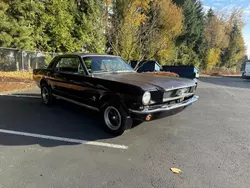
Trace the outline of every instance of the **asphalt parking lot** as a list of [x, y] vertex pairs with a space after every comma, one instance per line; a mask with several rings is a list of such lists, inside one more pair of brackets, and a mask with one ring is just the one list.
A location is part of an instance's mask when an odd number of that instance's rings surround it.
[[[200, 97], [199, 101], [179, 114], [174, 116], [142, 124], [135, 127], [130, 131], [119, 137], [113, 137], [102, 130], [98, 114], [65, 102], [57, 102], [53, 107], [45, 107], [38, 98], [29, 98], [29, 96], [36, 96], [36, 91], [24, 92], [21, 97], [15, 96], [0, 96], [0, 188], [62, 187], [75, 187], [115, 188], [124, 187], [128, 188], [189, 187], [220, 187], [224, 188], [250, 187], [250, 85], [250, 81], [246, 81], [236, 77], [201, 77], [197, 93]], [[171, 167], [179, 168], [184, 171], [180, 174], [174, 174], [170, 171]]]

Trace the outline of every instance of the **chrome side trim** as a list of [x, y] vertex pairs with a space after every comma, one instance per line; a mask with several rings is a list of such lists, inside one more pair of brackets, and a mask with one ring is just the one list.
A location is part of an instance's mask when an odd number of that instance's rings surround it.
[[187, 97], [194, 95], [194, 93], [187, 93], [187, 94], [180, 96], [169, 98], [167, 98], [163, 99], [163, 102], [166, 102], [176, 100]]
[[101, 111], [99, 109], [85, 104], [78, 102], [74, 100], [63, 97], [58, 95], [52, 94], [53, 96], [59, 99], [61, 99], [69, 102], [83, 107], [88, 108], [95, 111]]
[[194, 97], [188, 100], [178, 104], [170, 105], [166, 105], [161, 107], [161, 108], [150, 110], [146, 109], [141, 111], [135, 110], [130, 109], [130, 110], [132, 113], [141, 114], [149, 114], [159, 112], [169, 111], [172, 110], [183, 107], [188, 106], [195, 102], [199, 99], [199, 96], [194, 96]]
[[164, 90], [166, 91], [170, 91], [184, 88], [194, 87], [197, 85], [193, 84], [195, 85], [190, 85], [178, 87], [174, 87], [167, 89]]

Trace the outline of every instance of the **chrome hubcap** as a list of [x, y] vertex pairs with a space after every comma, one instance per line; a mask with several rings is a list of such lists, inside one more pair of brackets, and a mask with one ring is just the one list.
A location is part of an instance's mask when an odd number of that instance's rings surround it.
[[44, 102], [44, 103], [48, 103], [49, 97], [49, 93], [47, 88], [45, 87], [43, 87], [42, 92], [42, 98]]
[[121, 116], [119, 112], [115, 107], [111, 106], [109, 107], [107, 107], [104, 112], [104, 118], [105, 122], [109, 129], [113, 130], [115, 131], [119, 129], [121, 125]]

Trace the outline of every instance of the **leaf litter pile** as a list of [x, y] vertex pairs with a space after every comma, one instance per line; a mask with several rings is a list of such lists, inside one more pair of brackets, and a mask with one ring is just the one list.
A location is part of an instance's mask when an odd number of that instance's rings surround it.
[[0, 92], [4, 92], [20, 90], [24, 89], [28, 88], [27, 89], [33, 86], [34, 86], [34, 82], [32, 79], [32, 73], [30, 72], [0, 72]]

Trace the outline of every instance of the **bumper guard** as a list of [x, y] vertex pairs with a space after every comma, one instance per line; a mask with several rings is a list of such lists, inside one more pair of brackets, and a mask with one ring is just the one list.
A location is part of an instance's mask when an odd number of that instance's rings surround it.
[[195, 96], [191, 98], [186, 101], [183, 101], [182, 103], [171, 105], [165, 105], [160, 108], [154, 109], [151, 110], [147, 109], [141, 111], [135, 110], [130, 109], [131, 112], [137, 114], [150, 114], [160, 112], [168, 111], [173, 110], [179, 108], [188, 106], [195, 102], [199, 99], [199, 96]]

